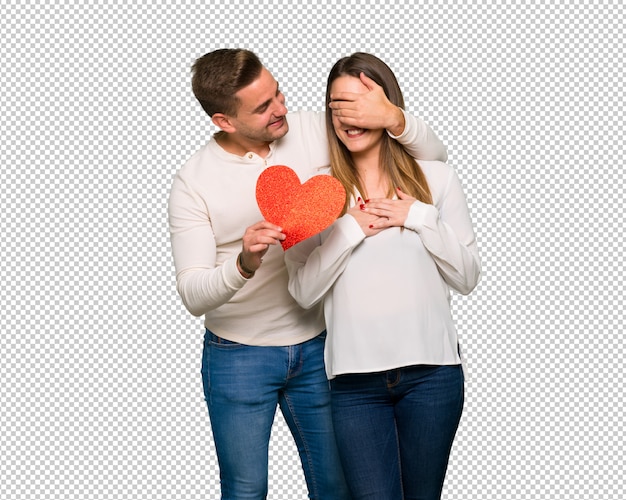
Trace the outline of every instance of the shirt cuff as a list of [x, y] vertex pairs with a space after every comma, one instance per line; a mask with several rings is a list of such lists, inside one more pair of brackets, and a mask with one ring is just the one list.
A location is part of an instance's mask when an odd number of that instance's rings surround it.
[[239, 272], [237, 264], [239, 254], [238, 253], [231, 257], [225, 264], [225, 276], [224, 276], [228, 284], [233, 288], [240, 288], [248, 281], [254, 277], [246, 278]]
[[439, 217], [439, 210], [433, 205], [424, 203], [416, 200], [411, 206], [406, 220], [404, 226], [407, 228], [419, 233], [426, 228], [434, 229], [437, 225], [437, 221]]
[[346, 241], [352, 246], [354, 246], [359, 243], [365, 238], [365, 234], [356, 220], [352, 215], [345, 214], [334, 222], [336, 230], [340, 231]]

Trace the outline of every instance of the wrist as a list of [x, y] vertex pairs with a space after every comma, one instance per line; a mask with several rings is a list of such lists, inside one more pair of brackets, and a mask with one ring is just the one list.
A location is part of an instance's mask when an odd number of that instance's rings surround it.
[[251, 279], [254, 275], [256, 271], [248, 269], [243, 262], [243, 260], [242, 253], [240, 252], [237, 259], [237, 266], [238, 270], [243, 277], [247, 279]]
[[392, 114], [394, 120], [386, 130], [393, 136], [397, 137], [401, 135], [404, 131], [406, 125], [404, 113], [400, 107], [395, 106], [395, 110]]

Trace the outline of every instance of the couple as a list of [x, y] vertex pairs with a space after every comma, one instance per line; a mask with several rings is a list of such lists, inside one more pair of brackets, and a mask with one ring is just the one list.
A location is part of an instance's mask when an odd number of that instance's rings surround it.
[[[202, 56], [193, 64], [193, 93], [220, 131], [179, 170], [172, 184], [169, 202], [169, 221], [178, 292], [190, 313], [206, 317], [202, 368], [203, 384], [218, 458], [223, 499], [264, 499], [267, 493], [269, 439], [277, 404], [281, 410], [298, 447], [310, 497], [318, 500], [439, 498], [463, 403], [463, 377], [457, 339], [449, 308], [449, 288], [468, 294], [479, 281], [480, 263], [474, 234], [459, 179], [445, 163], [446, 149], [424, 122], [404, 112], [402, 95], [392, 71], [375, 56], [359, 52], [338, 61], [329, 73], [325, 113], [299, 112], [286, 114], [285, 99], [275, 79], [251, 51], [224, 48]], [[270, 165], [287, 165], [296, 171], [302, 182], [325, 169], [340, 180], [347, 192], [343, 213], [329, 229], [283, 252], [281, 228], [261, 219], [255, 196], [256, 179]]]

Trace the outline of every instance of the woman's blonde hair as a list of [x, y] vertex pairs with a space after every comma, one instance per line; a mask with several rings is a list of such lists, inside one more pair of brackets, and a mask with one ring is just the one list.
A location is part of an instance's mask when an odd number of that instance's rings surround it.
[[[335, 79], [341, 76], [352, 76], [358, 78], [363, 73], [381, 86], [390, 102], [404, 109], [404, 99], [396, 78], [391, 70], [382, 60], [368, 53], [357, 52], [336, 62], [328, 76], [326, 96], [326, 121], [330, 155], [331, 174], [341, 182], [346, 191], [346, 198], [342, 214], [349, 208], [350, 200], [356, 188], [364, 197], [368, 197], [360, 180], [350, 152], [339, 139], [332, 124], [332, 111], [329, 107], [331, 86]], [[393, 197], [396, 187], [420, 201], [431, 204], [432, 196], [425, 176], [416, 160], [408, 154], [400, 144], [386, 133], [383, 133], [380, 160], [381, 167], [388, 181], [388, 197]]]

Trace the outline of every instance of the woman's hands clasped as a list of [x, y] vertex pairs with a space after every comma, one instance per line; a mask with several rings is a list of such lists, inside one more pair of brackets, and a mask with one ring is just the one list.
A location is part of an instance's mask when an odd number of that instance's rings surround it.
[[363, 218], [364, 221], [368, 221], [369, 223], [367, 228], [371, 234], [363, 230], [368, 237], [390, 227], [403, 227], [408, 216], [410, 208], [416, 200], [414, 197], [406, 194], [397, 187], [396, 191], [398, 198], [396, 199], [381, 198], [368, 200], [354, 207], [369, 218]]

